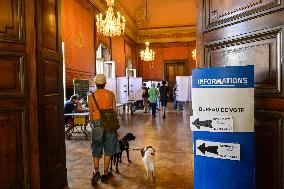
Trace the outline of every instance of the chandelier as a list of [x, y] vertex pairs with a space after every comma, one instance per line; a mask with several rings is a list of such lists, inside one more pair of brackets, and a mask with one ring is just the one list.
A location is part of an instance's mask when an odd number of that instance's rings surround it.
[[103, 21], [103, 16], [102, 14], [98, 15], [96, 15], [96, 22], [97, 32], [104, 35], [105, 36], [111, 37], [118, 36], [124, 33], [125, 27], [125, 19], [123, 15], [122, 17], [118, 11], [117, 14], [117, 18], [115, 18], [115, 17], [112, 6], [114, 6], [114, 0], [106, 0], [107, 2], [108, 10], [107, 10], [105, 19]]
[[140, 54], [141, 60], [146, 61], [150, 61], [154, 60], [155, 54], [155, 52], [149, 49], [149, 44], [151, 43], [147, 42], [145, 43], [146, 45], [146, 49], [141, 51]]

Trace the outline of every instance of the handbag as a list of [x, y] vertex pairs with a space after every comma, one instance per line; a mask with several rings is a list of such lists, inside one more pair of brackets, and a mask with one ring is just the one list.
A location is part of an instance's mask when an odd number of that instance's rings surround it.
[[100, 109], [99, 105], [98, 104], [94, 95], [94, 93], [92, 93], [93, 98], [96, 105], [99, 111], [100, 115], [100, 127], [104, 129], [105, 132], [112, 133], [117, 132], [117, 131], [120, 127], [118, 117], [117, 119], [117, 115], [114, 109], [113, 108], [107, 109]]

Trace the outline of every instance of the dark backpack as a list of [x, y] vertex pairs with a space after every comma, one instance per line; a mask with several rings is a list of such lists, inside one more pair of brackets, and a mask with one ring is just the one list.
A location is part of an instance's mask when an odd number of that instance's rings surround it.
[[142, 94], [142, 98], [149, 98], [148, 90], [146, 86], [143, 90], [146, 91]]

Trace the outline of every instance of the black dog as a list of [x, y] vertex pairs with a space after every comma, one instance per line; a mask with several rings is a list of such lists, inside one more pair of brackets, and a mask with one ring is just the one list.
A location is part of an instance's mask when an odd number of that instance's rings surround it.
[[119, 140], [121, 152], [115, 154], [111, 156], [111, 159], [110, 170], [112, 170], [112, 161], [115, 166], [116, 164], [116, 173], [119, 173], [118, 166], [118, 162], [122, 162], [121, 158], [122, 156], [122, 152], [125, 151], [126, 151], [127, 155], [128, 162], [131, 163], [129, 156], [129, 141], [134, 140], [137, 138], [131, 133], [127, 133], [123, 138]]

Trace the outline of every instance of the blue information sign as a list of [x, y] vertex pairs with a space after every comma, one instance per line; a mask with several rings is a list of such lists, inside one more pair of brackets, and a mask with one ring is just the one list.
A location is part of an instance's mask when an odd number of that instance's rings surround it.
[[191, 118], [191, 127], [193, 131], [194, 155], [194, 189], [255, 189], [255, 169], [254, 146], [254, 66], [248, 66], [220, 67], [194, 69], [192, 76], [192, 92], [193, 114]]

